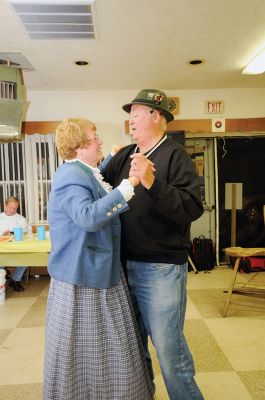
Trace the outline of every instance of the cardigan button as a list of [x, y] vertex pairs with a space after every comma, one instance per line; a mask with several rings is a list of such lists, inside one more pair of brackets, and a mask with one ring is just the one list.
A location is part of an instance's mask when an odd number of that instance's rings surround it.
[[117, 211], [117, 207], [113, 207], [112, 211], [115, 212]]
[[106, 214], [107, 216], [111, 216], [113, 214], [111, 212], [107, 212]]
[[117, 206], [118, 208], [122, 208], [123, 207], [122, 204], [119, 203]]

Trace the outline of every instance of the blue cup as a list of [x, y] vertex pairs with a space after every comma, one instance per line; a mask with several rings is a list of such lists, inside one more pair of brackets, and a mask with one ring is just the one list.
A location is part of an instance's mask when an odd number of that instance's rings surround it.
[[37, 229], [37, 236], [38, 240], [44, 240], [46, 239], [46, 235], [45, 226], [38, 226]]
[[14, 235], [15, 242], [16, 241], [22, 241], [23, 234], [22, 227], [14, 227], [13, 229]]

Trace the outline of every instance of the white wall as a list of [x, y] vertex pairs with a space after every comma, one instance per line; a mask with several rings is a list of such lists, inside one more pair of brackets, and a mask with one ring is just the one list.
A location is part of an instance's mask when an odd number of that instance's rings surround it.
[[[74, 117], [81, 116], [89, 118], [96, 123], [99, 134], [104, 142], [103, 148], [104, 154], [107, 154], [110, 148], [116, 143], [122, 143], [127, 144], [131, 142], [130, 136], [124, 134], [124, 122], [128, 116], [122, 109], [122, 105], [132, 100], [136, 95], [138, 91], [130, 91], [34, 91], [28, 92], [27, 96], [30, 104], [26, 117], [27, 121], [42, 121], [61, 120], [68, 117]], [[179, 114], [174, 118], [179, 119], [195, 119], [217, 117], [204, 113], [204, 104], [205, 100], [220, 100], [224, 101], [224, 113], [221, 117], [228, 118], [246, 118], [265, 117], [265, 88], [258, 89], [233, 89], [199, 90], [182, 90], [166, 91], [167, 95], [179, 97]]]

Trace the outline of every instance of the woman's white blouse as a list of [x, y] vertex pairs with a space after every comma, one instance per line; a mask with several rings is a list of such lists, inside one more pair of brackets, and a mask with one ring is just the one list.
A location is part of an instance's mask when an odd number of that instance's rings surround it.
[[[79, 159], [75, 159], [69, 160], [65, 160], [65, 162], [69, 163], [73, 162], [77, 162], [77, 161], [81, 163], [87, 167], [92, 170], [94, 176], [106, 192], [109, 193], [112, 189], [112, 187], [108, 182], [104, 181], [104, 179], [100, 172], [100, 171], [97, 167], [93, 167]], [[127, 203], [134, 195], [134, 187], [133, 187], [128, 179], [123, 179], [121, 183], [117, 187], [117, 188], [121, 193]]]

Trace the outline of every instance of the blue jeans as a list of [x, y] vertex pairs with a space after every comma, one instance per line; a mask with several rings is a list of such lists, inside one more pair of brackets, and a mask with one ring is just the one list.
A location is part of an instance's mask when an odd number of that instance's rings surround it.
[[[22, 267], [23, 266], [19, 267], [16, 267], [15, 271], [12, 274], [12, 279], [15, 281], [21, 281], [23, 277], [25, 270], [26, 272], [27, 267]], [[4, 267], [0, 267], [2, 270], [3, 268]]]
[[194, 379], [195, 373], [193, 359], [184, 336], [183, 330], [186, 307], [186, 294], [187, 272], [188, 268], [187, 263], [182, 265], [155, 263], [138, 262], [128, 260], [126, 264], [127, 275], [130, 292], [138, 324], [146, 354], [147, 362], [151, 378], [153, 380], [153, 374], [151, 362], [147, 346], [147, 337], [149, 335], [156, 350], [161, 370], [168, 393], [171, 400], [202, 400], [203, 397]]

